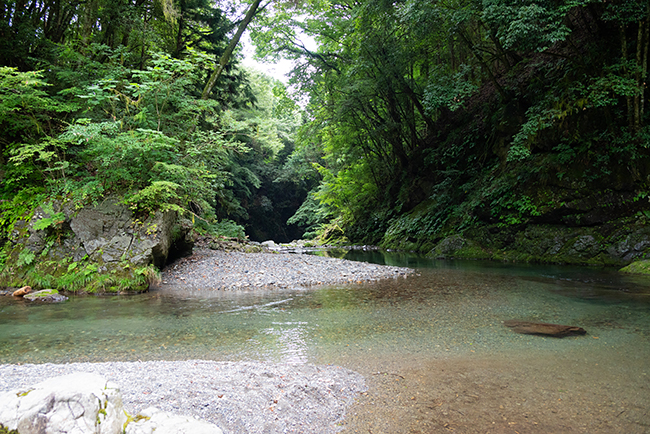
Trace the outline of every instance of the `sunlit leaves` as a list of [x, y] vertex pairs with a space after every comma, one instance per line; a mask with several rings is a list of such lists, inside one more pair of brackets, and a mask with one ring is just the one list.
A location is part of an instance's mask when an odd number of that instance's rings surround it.
[[17, 139], [34, 138], [47, 133], [52, 133], [53, 125], [50, 121], [50, 114], [69, 112], [77, 109], [75, 105], [58, 101], [50, 97], [46, 91], [49, 85], [44, 79], [41, 71], [18, 72], [16, 68], [0, 67], [0, 122], [5, 138]]
[[560, 21], [563, 17], [553, 5], [545, 4], [548, 2], [535, 2], [531, 1], [521, 2], [498, 0], [485, 0], [484, 4], [483, 17], [487, 23], [495, 27], [497, 37], [501, 40], [504, 47], [508, 49], [519, 49], [543, 51], [550, 45], [564, 39], [571, 31]]
[[459, 71], [452, 75], [445, 74], [444, 69], [439, 67], [432, 71], [430, 80], [424, 92], [424, 105], [430, 115], [433, 115], [438, 110], [445, 107], [452, 111], [454, 111], [462, 107], [465, 102], [479, 87], [468, 78], [471, 72], [469, 65], [462, 65]]

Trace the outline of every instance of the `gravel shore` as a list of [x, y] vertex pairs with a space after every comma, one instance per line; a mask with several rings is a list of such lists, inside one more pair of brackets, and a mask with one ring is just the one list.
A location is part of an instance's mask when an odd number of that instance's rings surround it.
[[176, 362], [159, 361], [25, 365], [0, 365], [0, 392], [35, 384], [48, 378], [78, 372], [97, 373], [119, 385], [125, 407], [133, 415], [151, 406], [177, 414], [187, 415], [216, 424], [226, 433], [334, 433], [339, 431], [347, 408], [361, 392], [366, 390], [363, 377], [359, 374], [341, 367], [247, 362], [221, 362], [191, 360]]
[[407, 268], [378, 265], [335, 258], [301, 254], [277, 253], [254, 253], [226, 252], [207, 249], [195, 249], [194, 254], [175, 262], [163, 270], [161, 288], [173, 287], [178, 288], [219, 290], [223, 291], [262, 288], [276, 288], [307, 287], [317, 285], [344, 283], [358, 283], [389, 278], [404, 277], [414, 271]]
[[[134, 415], [151, 405], [177, 414], [188, 415], [217, 424], [225, 433], [334, 433], [340, 431], [346, 409], [366, 388], [362, 375], [340, 367], [297, 364], [276, 364], [252, 362], [223, 362], [191, 360], [187, 361], [160, 361], [17, 365], [0, 365], [0, 392], [34, 384], [51, 377], [80, 372], [97, 373], [119, 384], [126, 409]], [[161, 284], [156, 289], [180, 292], [200, 289], [226, 291], [304, 287], [341, 283], [356, 283], [409, 276], [413, 269], [384, 266], [314, 255], [279, 253], [241, 253], [198, 248], [191, 256], [180, 259], [163, 270]]]

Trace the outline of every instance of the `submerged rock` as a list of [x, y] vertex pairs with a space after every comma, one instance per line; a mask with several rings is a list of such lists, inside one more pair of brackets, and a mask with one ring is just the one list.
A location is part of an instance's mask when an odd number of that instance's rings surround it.
[[582, 327], [545, 323], [541, 323], [517, 320], [508, 320], [503, 322], [504, 326], [511, 328], [515, 333], [528, 334], [543, 335], [555, 337], [562, 337], [574, 335], [583, 335], [587, 333]]
[[25, 300], [34, 301], [52, 303], [62, 302], [68, 300], [68, 297], [62, 295], [55, 289], [47, 289], [38, 291], [24, 295]]

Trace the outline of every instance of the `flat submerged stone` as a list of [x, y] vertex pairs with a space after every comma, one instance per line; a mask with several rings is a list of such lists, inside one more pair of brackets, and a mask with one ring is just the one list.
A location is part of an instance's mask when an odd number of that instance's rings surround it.
[[511, 328], [515, 333], [525, 334], [542, 335], [556, 337], [562, 337], [576, 335], [584, 335], [588, 332], [581, 327], [548, 323], [542, 323], [518, 320], [508, 320], [503, 322], [504, 326]]

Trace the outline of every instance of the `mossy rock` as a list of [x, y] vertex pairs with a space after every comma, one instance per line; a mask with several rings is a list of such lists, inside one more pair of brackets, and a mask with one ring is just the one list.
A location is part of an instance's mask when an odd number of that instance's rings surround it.
[[43, 302], [54, 303], [62, 302], [67, 300], [68, 298], [62, 295], [55, 289], [46, 289], [39, 291], [28, 294], [23, 297], [27, 300]]
[[650, 260], [640, 260], [634, 262], [623, 268], [620, 271], [624, 273], [633, 274], [639, 274], [650, 275]]

